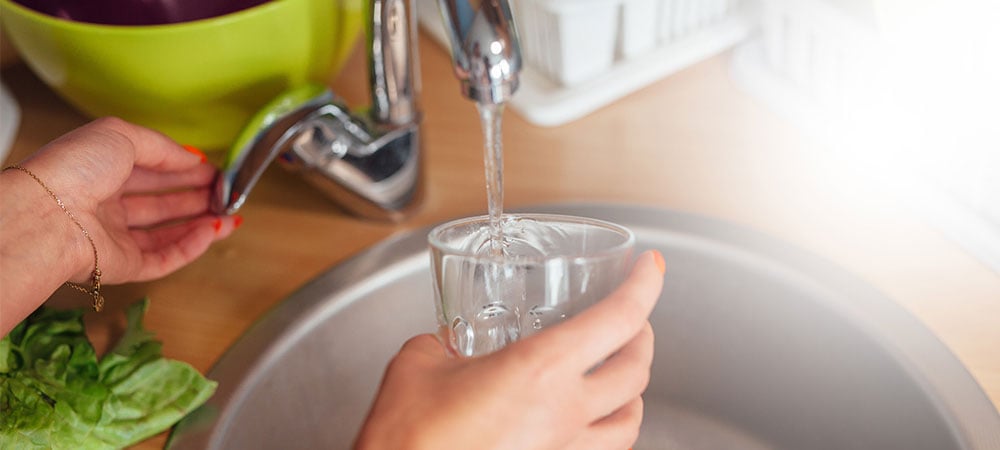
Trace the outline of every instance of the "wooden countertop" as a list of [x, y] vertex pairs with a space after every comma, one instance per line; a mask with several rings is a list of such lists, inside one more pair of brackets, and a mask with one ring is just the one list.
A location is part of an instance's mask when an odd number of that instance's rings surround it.
[[[1000, 274], [993, 272], [891, 198], [852, 178], [850, 169], [739, 89], [729, 80], [726, 54], [681, 71], [576, 122], [555, 128], [537, 128], [509, 110], [504, 119], [506, 206], [577, 200], [642, 204], [690, 212], [736, 222], [776, 236], [837, 263], [876, 286], [924, 322], [959, 357], [997, 405], [1000, 398]], [[419, 212], [401, 225], [364, 221], [346, 215], [292, 174], [270, 168], [242, 211], [246, 222], [232, 237], [215, 245], [195, 263], [163, 279], [147, 283], [107, 287], [107, 312], [88, 315], [88, 331], [99, 352], [122, 330], [122, 309], [144, 295], [152, 298], [146, 324], [164, 341], [164, 355], [188, 362], [203, 372], [260, 316], [313, 277], [392, 234], [458, 216], [482, 213], [486, 208], [480, 125], [473, 105], [459, 95], [446, 53], [422, 36], [423, 107], [425, 115], [425, 199]], [[4, 69], [3, 79], [22, 108], [22, 123], [8, 162], [20, 159], [54, 138], [88, 121], [46, 87], [21, 64]], [[365, 62], [356, 54], [342, 75], [330, 84], [351, 104], [363, 104], [367, 97]], [[85, 301], [72, 292], [60, 292], [50, 301], [62, 305], [83, 305]], [[136, 448], [161, 448], [167, 438], [163, 433]]]

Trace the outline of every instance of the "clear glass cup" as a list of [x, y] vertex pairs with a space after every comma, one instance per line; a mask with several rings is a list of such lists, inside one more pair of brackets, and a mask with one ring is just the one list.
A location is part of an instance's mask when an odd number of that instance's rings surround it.
[[590, 218], [542, 214], [505, 215], [501, 221], [502, 245], [495, 249], [491, 243], [491, 227], [487, 216], [459, 219], [436, 227], [429, 234], [434, 282], [436, 311], [440, 334], [452, 351], [461, 356], [477, 356], [495, 351], [516, 340], [530, 335], [572, 316], [608, 295], [621, 283], [630, 267], [635, 239], [631, 230], [615, 224]]

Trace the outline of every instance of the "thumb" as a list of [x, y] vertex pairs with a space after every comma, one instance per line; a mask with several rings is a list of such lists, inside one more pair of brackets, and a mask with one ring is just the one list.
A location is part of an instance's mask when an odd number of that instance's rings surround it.
[[402, 347], [399, 353], [401, 355], [407, 354], [417, 356], [429, 357], [435, 359], [447, 359], [451, 357], [450, 351], [440, 340], [435, 334], [426, 333], [410, 338]]

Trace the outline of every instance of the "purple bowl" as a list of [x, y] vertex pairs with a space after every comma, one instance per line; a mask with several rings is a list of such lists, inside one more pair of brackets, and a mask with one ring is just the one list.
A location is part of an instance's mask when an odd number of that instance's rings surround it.
[[84, 0], [13, 0], [14, 2], [44, 14], [72, 21], [112, 25], [158, 25], [192, 21], [224, 15], [262, 4], [269, 0]]

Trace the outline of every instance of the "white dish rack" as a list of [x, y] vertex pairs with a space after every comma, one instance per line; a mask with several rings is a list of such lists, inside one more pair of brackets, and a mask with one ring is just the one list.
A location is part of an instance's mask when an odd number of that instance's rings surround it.
[[[748, 36], [752, 27], [753, 2], [749, 0], [511, 0], [511, 7], [520, 36], [524, 62], [520, 89], [511, 101], [511, 106], [532, 123], [544, 126], [556, 126], [582, 117], [617, 99], [670, 74], [729, 48]], [[443, 45], [448, 46], [436, 1], [416, 1], [421, 24]]]

